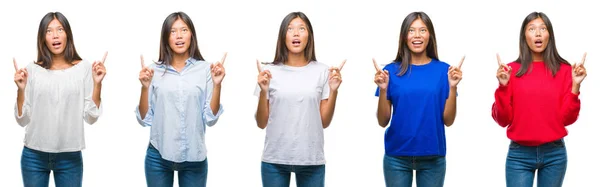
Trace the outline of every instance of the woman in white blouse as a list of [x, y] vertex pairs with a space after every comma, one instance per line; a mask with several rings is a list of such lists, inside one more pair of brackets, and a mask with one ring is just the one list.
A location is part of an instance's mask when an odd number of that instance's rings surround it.
[[136, 116], [141, 126], [150, 126], [151, 132], [145, 160], [145, 172], [147, 185], [153, 187], [160, 187], [173, 186], [174, 172], [178, 171], [179, 186], [185, 187], [194, 186], [206, 186], [208, 165], [205, 141], [205, 132], [206, 126], [214, 126], [223, 111], [220, 101], [221, 83], [225, 75], [225, 69], [223, 68], [224, 56], [220, 62], [212, 63], [205, 62], [199, 51], [195, 28], [191, 19], [188, 15], [182, 12], [176, 12], [171, 14], [164, 20], [161, 33], [159, 61], [146, 67], [142, 59], [142, 69], [139, 74], [139, 79], [142, 85], [139, 105], [136, 109]]
[[17, 61], [13, 60], [16, 72], [14, 76], [14, 81], [19, 89], [15, 109], [15, 118], [19, 125], [25, 127], [26, 131], [21, 161], [21, 167], [24, 186], [48, 186], [50, 171], [54, 173], [55, 186], [82, 186], [83, 167], [81, 151], [85, 148], [83, 121], [92, 124], [96, 122], [101, 113], [101, 93], [102, 81], [106, 73], [104, 65], [105, 54], [103, 60], [90, 63], [81, 59], [74, 46], [73, 37], [69, 23], [65, 16], [59, 12], [50, 12], [43, 17], [39, 25], [37, 46], [38, 52], [37, 61], [29, 64], [24, 68], [18, 69]]

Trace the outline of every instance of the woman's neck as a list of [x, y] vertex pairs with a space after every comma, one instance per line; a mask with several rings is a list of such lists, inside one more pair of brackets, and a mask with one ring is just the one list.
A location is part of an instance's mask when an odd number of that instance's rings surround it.
[[537, 53], [533, 52], [532, 55], [532, 61], [537, 62], [539, 62], [544, 61], [542, 53]]
[[70, 67], [74, 65], [73, 64], [69, 62], [67, 62], [63, 55], [53, 55], [52, 60], [51, 66], [50, 69], [55, 70], [65, 69]]
[[426, 52], [421, 52], [423, 53], [415, 54], [416, 53], [411, 54], [411, 64], [416, 65], [423, 65], [428, 63], [432, 60], [424, 53]]
[[287, 62], [284, 63], [289, 66], [299, 67], [306, 66], [308, 63], [304, 55], [304, 53], [295, 54], [289, 53], [288, 59]]
[[175, 68], [175, 69], [179, 71], [185, 66], [187, 58], [188, 60], [189, 58], [189, 54], [185, 53], [186, 54], [174, 54], [171, 62], [171, 66]]

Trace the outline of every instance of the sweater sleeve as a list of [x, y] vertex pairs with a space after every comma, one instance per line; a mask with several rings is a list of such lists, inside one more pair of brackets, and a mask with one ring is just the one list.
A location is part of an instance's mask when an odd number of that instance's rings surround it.
[[580, 107], [579, 93], [576, 94], [572, 93], [572, 76], [570, 72], [571, 71], [567, 71], [570, 73], [565, 73], [564, 79], [564, 83], [563, 96], [560, 110], [561, 110], [562, 123], [566, 126], [573, 124], [578, 118]]
[[495, 101], [492, 106], [492, 117], [500, 126], [505, 127], [509, 126], [512, 122], [513, 118], [512, 97], [512, 91], [510, 88], [510, 81], [506, 86], [500, 85], [495, 92]]

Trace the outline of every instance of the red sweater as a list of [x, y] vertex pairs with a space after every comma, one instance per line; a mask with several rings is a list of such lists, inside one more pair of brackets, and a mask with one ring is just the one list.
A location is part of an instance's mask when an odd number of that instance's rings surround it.
[[492, 107], [492, 117], [501, 127], [507, 127], [507, 134], [508, 138], [522, 145], [529, 146], [536, 146], [563, 138], [568, 134], [565, 127], [577, 121], [580, 109], [580, 101], [577, 94], [571, 93], [572, 85], [571, 65], [561, 64], [560, 68], [556, 75], [553, 77], [551, 72], [543, 62], [533, 62], [530, 66], [531, 70], [520, 77], [516, 77], [516, 73], [519, 69], [521, 64], [513, 62], [508, 64], [512, 69], [509, 81], [506, 86], [499, 85], [495, 93], [495, 101]]

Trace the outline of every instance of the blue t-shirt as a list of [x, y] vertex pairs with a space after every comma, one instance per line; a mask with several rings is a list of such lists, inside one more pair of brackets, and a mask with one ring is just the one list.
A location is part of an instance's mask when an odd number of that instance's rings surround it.
[[[392, 156], [446, 156], [445, 126], [443, 120], [443, 116], [446, 100], [449, 95], [448, 71], [450, 66], [446, 63], [433, 59], [430, 63], [422, 65], [411, 65], [404, 75], [398, 77], [400, 62], [395, 62], [388, 64], [383, 68], [389, 72], [389, 83], [387, 91], [387, 99], [391, 101], [393, 112], [392, 110], [391, 123], [385, 134], [385, 154]], [[379, 88], [377, 88], [375, 96], [379, 96]]]

